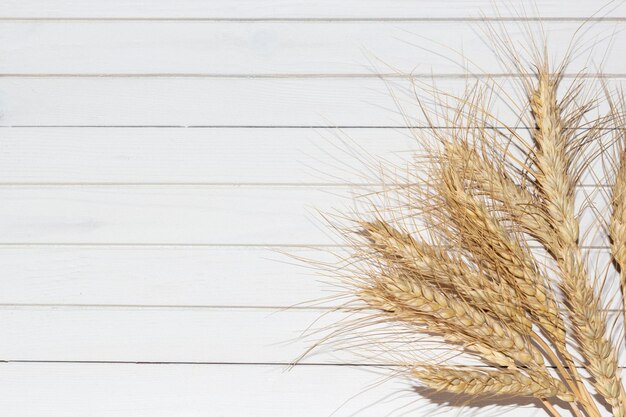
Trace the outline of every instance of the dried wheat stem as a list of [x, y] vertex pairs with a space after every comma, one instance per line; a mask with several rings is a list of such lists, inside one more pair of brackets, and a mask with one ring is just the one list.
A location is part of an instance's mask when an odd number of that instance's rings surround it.
[[[547, 400], [545, 399], [541, 399], [541, 401], [543, 405], [548, 412], [550, 414], [554, 417], [562, 417], [561, 413], [559, 413], [557, 409]], [[576, 417], [582, 417], [582, 415], [580, 415], [579, 411], [575, 409], [573, 409]]]
[[[540, 336], [535, 333], [533, 339], [544, 351], [551, 363], [556, 366], [559, 373], [574, 393], [576, 402], [581, 404], [590, 416], [595, 417], [602, 417], [593, 399], [582, 384], [582, 380], [572, 359], [568, 351], [565, 349], [560, 353], [566, 357], [566, 364], [568, 371], [563, 365], [560, 359]], [[576, 414], [578, 410], [572, 408]]]
[[[543, 218], [538, 200], [526, 190], [516, 184], [503, 172], [498, 169], [492, 164], [486, 162], [474, 151], [463, 144], [454, 150], [448, 147], [449, 154], [456, 155], [455, 165], [458, 165], [465, 175], [473, 180], [477, 189], [497, 202], [502, 203], [504, 212], [513, 216], [512, 220], [519, 224], [529, 235], [549, 235], [550, 227]], [[556, 321], [557, 325], [544, 327], [545, 333], [555, 345], [561, 354], [569, 355], [565, 347], [565, 329], [561, 318], [554, 307], [548, 315], [542, 308], [543, 315], [538, 318], [540, 324]], [[560, 367], [560, 372], [565, 380], [572, 386], [575, 391], [579, 393], [578, 384], [582, 382], [576, 368], [568, 366], [572, 375], [564, 369], [559, 360], [552, 355], [554, 364]], [[595, 404], [590, 399], [588, 393], [584, 389], [582, 398], [578, 393], [578, 398], [588, 404], [586, 408], [591, 408], [593, 415], [600, 415], [594, 410]], [[539, 336], [545, 351], [552, 354], [551, 350]], [[537, 315], [536, 311], [531, 311], [531, 315]], [[552, 300], [551, 305], [555, 306], [557, 304]]]
[[547, 398], [556, 397], [562, 400], [570, 402], [574, 399], [572, 395], [560, 381], [545, 375], [538, 376], [531, 373], [527, 375], [518, 370], [512, 369], [505, 369], [491, 370], [442, 366], [424, 366], [412, 371], [412, 375], [429, 388], [439, 391], [446, 391], [457, 394], [463, 394], [477, 396], [481, 395], [492, 396], [520, 396], [540, 398]]
[[537, 88], [529, 95], [533, 116], [537, 127], [534, 132], [537, 149], [535, 156], [536, 170], [535, 177], [544, 201], [547, 221], [551, 224], [554, 231], [556, 244], [550, 248], [562, 272], [561, 283], [568, 300], [567, 304], [575, 333], [580, 346], [580, 350], [586, 362], [585, 366], [594, 379], [594, 386], [612, 407], [614, 416], [623, 417], [626, 410], [621, 382], [618, 372], [616, 351], [608, 338], [604, 318], [598, 309], [599, 301], [587, 278], [587, 273], [578, 242], [579, 234], [579, 224], [574, 212], [574, 184], [569, 171], [570, 162], [567, 153], [567, 141], [563, 129], [561, 116], [557, 98], [558, 76], [550, 76], [546, 67], [539, 69]]
[[[403, 370], [434, 390], [466, 395], [531, 397], [539, 400], [550, 415], [561, 417], [556, 398], [566, 401], [576, 417], [601, 417], [600, 405], [611, 410], [613, 417], [626, 417], [626, 396], [617, 362], [617, 346], [612, 342], [599, 291], [594, 286], [595, 276], [589, 272], [581, 245], [580, 219], [575, 207], [576, 185], [596, 156], [586, 144], [602, 139], [605, 126], [616, 127], [619, 142], [626, 144], [625, 116], [606, 89], [611, 112], [605, 117], [591, 115], [596, 101], [586, 98], [587, 77], [580, 77], [558, 98], [558, 87], [567, 62], [579, 52], [571, 49], [556, 74], [550, 73], [546, 51], [539, 51], [534, 40], [530, 46], [535, 75], [526, 71], [526, 57], [518, 55], [517, 45], [505, 33], [496, 37], [495, 51], [511, 53], [504, 62], [512, 73], [522, 73], [518, 80], [526, 90], [528, 102], [519, 103], [510, 90], [488, 78], [469, 86], [460, 97], [430, 89], [434, 97], [433, 111], [418, 97], [418, 104], [426, 116], [429, 129], [419, 129], [437, 143], [424, 143], [427, 153], [413, 168], [417, 168], [383, 190], [384, 202], [358, 221], [359, 235], [351, 240], [356, 253], [339, 266], [351, 274], [349, 282], [357, 297], [346, 305], [364, 316], [345, 328], [345, 334], [356, 329], [375, 332], [384, 349]], [[612, 261], [619, 267], [624, 307], [623, 318], [626, 325], [626, 152], [621, 153], [611, 198], [611, 215], [607, 230], [611, 239]], [[530, 105], [529, 118], [509, 126], [489, 109], [500, 100], [514, 111]], [[437, 350], [423, 357], [422, 337], [434, 336], [445, 350], [442, 358]], [[476, 367], [454, 366], [452, 356], [469, 354], [482, 363]], [[535, 240], [544, 247], [538, 251], [530, 250]], [[531, 142], [522, 131], [517, 127], [530, 128]], [[583, 363], [582, 378], [576, 364]], [[429, 169], [422, 175], [422, 161]], [[373, 212], [377, 219], [394, 219], [369, 221]], [[556, 281], [562, 291], [551, 288]], [[622, 91], [620, 104], [626, 108]]]

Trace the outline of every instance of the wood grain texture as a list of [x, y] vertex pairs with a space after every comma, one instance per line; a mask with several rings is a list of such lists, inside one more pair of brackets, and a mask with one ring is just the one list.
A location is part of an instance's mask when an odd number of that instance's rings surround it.
[[3, 223], [0, 227], [0, 242], [5, 243], [128, 244], [223, 245], [285, 244], [289, 245], [332, 244], [333, 240], [321, 225], [321, 219], [315, 221], [317, 210], [330, 210], [344, 204], [349, 207], [353, 204], [346, 190], [316, 188], [266, 187], [121, 187], [56, 187], [46, 188], [27, 186], [0, 188], [0, 199], [5, 202], [0, 209], [0, 217]]
[[[0, 311], [3, 339], [0, 343], [0, 356], [3, 360], [32, 361], [206, 362], [211, 363], [272, 363], [291, 364], [317, 339], [301, 336], [308, 326], [323, 329], [339, 319], [346, 319], [345, 314], [338, 313], [330, 314], [312, 310], [294, 310], [282, 312], [278, 309], [200, 309], [124, 308], [80, 307], [76, 308], [46, 307], [2, 307]], [[305, 360], [310, 363], [343, 363], [358, 362], [357, 356], [321, 349]]]
[[[113, 125], [150, 126], [232, 125], [237, 126], [299, 126], [345, 124], [377, 126], [382, 125], [404, 125], [399, 117], [393, 118], [394, 105], [382, 82], [375, 80], [333, 79], [301, 80], [212, 79], [145, 79], [112, 78], [74, 79], [45, 77], [41, 78], [0, 78], [0, 97], [3, 110], [1, 122], [3, 126], [22, 125], [48, 125], [109, 126]], [[376, 109], [374, 103], [391, 111]]]
[[[0, 23], [0, 57], [0, 74], [43, 74], [125, 76], [139, 75], [160, 76], [207, 76], [212, 77], [255, 76], [259, 77], [316, 76], [331, 74], [346, 76], [374, 76], [378, 73], [389, 74], [412, 73], [423, 77], [462, 76], [468, 72], [498, 74], [507, 72], [495, 56], [486, 33], [488, 26], [481, 22], [456, 22], [424, 21], [408, 23], [402, 22], [261, 22], [113, 21], [9, 21]], [[584, 68], [593, 73], [597, 72], [596, 66], [604, 59], [602, 67], [605, 74], [626, 74], [626, 65], [618, 53], [605, 55], [606, 50], [617, 51], [626, 49], [626, 33], [620, 30], [618, 21], [596, 22], [586, 28], [583, 42], [577, 44], [578, 51], [571, 63], [571, 68]], [[564, 55], [580, 27], [580, 22], [558, 22], [538, 23], [504, 22], [499, 30], [505, 30], [514, 44], [524, 44], [530, 31], [538, 38], [544, 30], [555, 56]]]
[[[481, 13], [491, 16], [518, 17], [522, 15], [536, 16], [538, 11], [541, 17], [586, 19], [595, 14], [612, 18], [621, 18], [626, 16], [626, 9], [622, 3], [614, 2], [602, 8], [606, 3], [592, 0], [567, 1], [563, 0], [540, 0], [533, 2], [514, 0], [507, 5], [500, 5], [499, 11], [494, 11], [493, 2], [489, 0], [447, 0], [443, 2], [435, 0], [422, 0], [418, 1], [396, 0], [381, 1], [373, 0], [348, 0], [340, 2], [329, 0], [320, 0], [313, 2], [302, 0], [242, 0], [220, 1], [186, 0], [161, 0], [155, 1], [137, 0], [130, 2], [119, 0], [103, 2], [96, 0], [81, 1], [77, 0], [6, 0], [0, 9], [0, 16], [4, 18], [145, 18], [222, 19], [425, 19], [456, 19], [479, 18]], [[520, 13], [519, 8], [527, 13]]]

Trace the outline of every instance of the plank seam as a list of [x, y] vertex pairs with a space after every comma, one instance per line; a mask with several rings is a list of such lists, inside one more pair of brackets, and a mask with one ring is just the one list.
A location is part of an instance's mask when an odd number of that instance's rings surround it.
[[[433, 129], [438, 130], [446, 130], [451, 128], [444, 126], [428, 126], [386, 125], [385, 126], [375, 125], [370, 126], [366, 125], [32, 125], [0, 125], [0, 129], [71, 129], [76, 128], [83, 129], [87, 128], [100, 129], [202, 129], [326, 129], [330, 130], [337, 129], [386, 129], [429, 130]], [[520, 131], [529, 130], [532, 128], [522, 126], [513, 128]], [[502, 126], [489, 126], [485, 129], [506, 129]], [[600, 128], [601, 131], [611, 131], [616, 130], [616, 128]]]
[[[17, 188], [22, 187], [27, 188], [70, 187], [163, 187], [167, 188], [174, 187], [192, 187], [239, 188], [293, 188], [297, 189], [308, 188], [340, 188], [388, 186], [388, 183], [328, 183], [324, 182], [316, 183], [297, 182], [293, 183], [282, 183], [278, 182], [274, 183], [226, 182], [153, 182], [43, 182], [0, 182], [0, 187], [13, 187]], [[608, 183], [593, 183], [589, 184], [580, 184], [575, 187], [579, 188], [593, 188], [591, 189], [613, 187]], [[410, 185], [413, 183], [395, 182], [394, 185], [399, 187]]]
[[39, 17], [27, 16], [0, 16], [0, 21], [15, 22], [13, 21], [55, 22], [75, 21], [130, 22], [211, 22], [254, 23], [277, 23], [281, 22], [294, 23], [320, 22], [325, 23], [350, 23], [354, 22], [373, 23], [398, 22], [420, 22], [424, 23], [433, 22], [437, 23], [442, 22], [546, 22], [626, 22], [626, 16], [607, 16], [575, 17], [571, 16], [535, 17], [527, 17], [513, 16], [505, 17], [487, 16], [483, 17], [477, 16], [449, 17], [318, 17], [294, 17], [290, 18], [284, 17], [251, 17], [247, 18], [235, 17], [200, 17], [196, 16], [162, 17], [153, 16], [137, 17], [105, 17], [85, 16], [81, 17], [71, 16]]
[[[100, 364], [107, 365], [111, 364], [130, 365], [196, 365], [219, 366], [266, 366], [273, 367], [277, 366], [284, 367], [356, 367], [395, 368], [403, 368], [399, 365], [389, 364], [363, 363], [324, 363], [320, 362], [308, 363], [272, 362], [233, 362], [189, 361], [125, 361], [121, 360], [117, 361], [101, 360], [48, 360], [26, 359], [0, 359], [0, 364], [22, 363], [39, 364]], [[472, 365], [465, 365], [459, 364], [458, 367], [487, 368], [488, 366], [480, 364]], [[545, 365], [552, 370], [556, 368], [550, 365]], [[626, 367], [620, 366], [620, 370]], [[582, 367], [576, 367], [579, 369], [585, 369]]]
[[[82, 304], [26, 303], [0, 303], [0, 310], [23, 310], [38, 309], [67, 310], [65, 311], [76, 310], [80, 311], [87, 310], [136, 310], [140, 311], [145, 310], [218, 310], [222, 311], [235, 310], [241, 310], [245, 311], [252, 310], [266, 311], [267, 310], [272, 311], [277, 314], [286, 313], [290, 311], [316, 311], [322, 313], [331, 312], [345, 312], [354, 313], [353, 309], [345, 308], [334, 306], [323, 307], [317, 306], [265, 306], [211, 305], [170, 305], [114, 304]], [[608, 313], [620, 313], [622, 309], [608, 308], [601, 311]], [[559, 310], [565, 312], [565, 309]]]
[[[278, 243], [274, 244], [252, 243], [141, 243], [137, 242], [133, 243], [111, 242], [101, 243], [91, 242], [0, 242], [0, 249], [5, 248], [29, 248], [52, 247], [66, 247], [70, 248], [79, 247], [87, 248], [90, 247], [97, 248], [106, 247], [117, 248], [134, 247], [141, 248], [148, 247], [171, 248], [244, 248], [281, 249], [285, 248], [304, 249], [346, 249], [351, 247], [340, 244], [320, 244], [316, 243], [306, 244], [300, 244]], [[600, 250], [610, 249], [608, 245], [584, 245], [581, 249]], [[530, 249], [539, 249], [541, 246], [531, 245]]]
[[[534, 76], [514, 73], [474, 73], [467, 73], [0, 73], [0, 78], [205, 78], [228, 79], [348, 79], [354, 78], [359, 79], [365, 78], [370, 79], [417, 79], [421, 78], [428, 79], [490, 79], [509, 78], [518, 77], [530, 78]], [[626, 78], [626, 73], [583, 73], [579, 74], [563, 74], [563, 79], [603, 79]]]

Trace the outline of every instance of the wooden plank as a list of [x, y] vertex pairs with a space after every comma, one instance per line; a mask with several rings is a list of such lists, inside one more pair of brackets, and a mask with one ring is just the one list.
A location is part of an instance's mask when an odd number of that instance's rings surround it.
[[[194, 126], [354, 126], [364, 127], [405, 126], [407, 122], [398, 111], [398, 105], [409, 118], [408, 123], [424, 125], [424, 119], [420, 118], [413, 88], [408, 82], [393, 80], [386, 83], [377, 79], [347, 79], [343, 78], [295, 79], [131, 78], [67, 78], [59, 77], [25, 78], [0, 78], [0, 93], [3, 116], [0, 122], [2, 126]], [[436, 82], [438, 88], [450, 94], [461, 94], [466, 86], [465, 79], [443, 79]], [[520, 112], [499, 106], [492, 110], [506, 123], [514, 123]], [[430, 96], [419, 92], [423, 85], [418, 84], [418, 93], [427, 104]], [[501, 86], [510, 92], [513, 87], [505, 80], [501, 80]], [[624, 78], [609, 79], [609, 85], [619, 85]], [[393, 99], [390, 88], [397, 100]]]
[[[440, 361], [447, 357], [451, 364], [481, 366], [477, 358], [452, 351], [447, 353], [441, 348], [441, 340], [433, 336], [401, 339], [407, 335], [383, 326], [353, 329], [346, 335], [328, 340], [313, 350], [308, 351], [333, 331], [362, 321], [363, 316], [311, 310], [204, 309], [120, 308], [4, 307], [0, 309], [0, 328], [4, 337], [0, 343], [0, 360], [10, 362], [61, 362], [178, 363], [217, 364], [224, 363], [253, 364], [290, 364], [298, 360], [303, 364], [338, 364], [385, 365], [397, 363], [400, 353], [404, 352], [405, 360], [433, 358]], [[404, 340], [412, 346], [389, 354], [378, 344], [388, 339], [393, 334], [395, 343]], [[622, 326], [620, 317], [614, 312], [609, 315], [609, 326], [619, 338]], [[621, 367], [626, 364], [626, 356], [622, 349], [619, 362]], [[610, 326], [617, 319], [616, 329]], [[368, 346], [361, 345], [364, 340], [368, 340]]]
[[[321, 329], [347, 318], [345, 314], [311, 310], [247, 309], [207, 309], [117, 308], [111, 309], [78, 307], [74, 308], [48, 307], [1, 307], [0, 312], [0, 328], [3, 332], [3, 338], [0, 342], [0, 360], [75, 361], [188, 362], [235, 363], [292, 363], [322, 336], [302, 336], [309, 326]], [[306, 360], [310, 363], [344, 363], [359, 360], [355, 354], [330, 352], [328, 348], [321, 348]]]
[[321, 217], [315, 210], [328, 211], [342, 206], [342, 202], [347, 208], [353, 206], [346, 190], [317, 188], [201, 187], [192, 186], [179, 188], [162, 187], [91, 187], [87, 188], [57, 187], [46, 188], [26, 186], [0, 189], [0, 200], [4, 202], [0, 209], [0, 243], [51, 243], [194, 244], [206, 245], [279, 244], [308, 245], [318, 243], [333, 243], [326, 229], [321, 227]]
[[[393, 123], [393, 104], [382, 82], [371, 80], [321, 79], [314, 80], [200, 79], [123, 79], [12, 78], [0, 80], [0, 94], [3, 104], [3, 116], [1, 122], [3, 126], [28, 125], [77, 125], [180, 126], [203, 125], [261, 126], [290, 125], [300, 126], [340, 124], [365, 125], [369, 126], [403, 124], [398, 116]], [[377, 102], [390, 111], [374, 107]], [[368, 91], [368, 86], [377, 88], [379, 92]]]
[[[516, 17], [520, 15], [536, 16], [535, 7], [543, 17], [578, 18], [587, 18], [599, 10], [605, 3], [589, 0], [570, 1], [560, 0], [540, 0], [529, 3], [518, 0], [499, 6], [499, 11], [494, 9], [494, 3], [488, 0], [448, 0], [444, 3], [436, 0], [423, 0], [416, 2], [401, 0], [388, 0], [383, 2], [375, 0], [350, 0], [339, 2], [328, 0], [320, 0], [313, 2], [302, 0], [232, 0], [227, 2], [195, 0], [162, 0], [154, 1], [138, 0], [130, 2], [119, 0], [112, 0], [105, 2], [94, 0], [57, 0], [53, 1], [37, 0], [8, 0], [3, 2], [0, 11], [1, 18], [152, 18], [259, 19], [275, 18], [290, 19], [426, 19], [430, 18], [445, 19], [476, 18], [482, 15]], [[599, 15], [615, 18], [626, 16], [626, 10], [621, 2], [613, 2], [600, 11]], [[525, 9], [527, 13], [519, 13]]]
[[[257, 306], [288, 307], [303, 303], [312, 306], [314, 300], [330, 297], [332, 288], [320, 271], [308, 268], [308, 263], [296, 261], [291, 255], [318, 261], [333, 261], [326, 249], [281, 249], [276, 248], [190, 247], [183, 248], [159, 247], [88, 247], [8, 247], [0, 248], [0, 264], [4, 277], [0, 282], [0, 304], [113, 305], [146, 306], [224, 306]], [[319, 305], [339, 305], [337, 300]]]
[[[318, 267], [320, 262], [332, 262], [346, 253], [343, 248], [313, 248], [309, 249], [258, 247], [184, 247], [101, 247], [97, 246], [59, 247], [0, 247], [0, 268], [3, 272], [3, 278], [0, 282], [0, 305], [47, 305], [100, 306], [213, 308], [230, 306], [286, 308], [295, 306], [329, 308], [341, 305], [344, 300], [335, 297], [344, 294], [338, 275]], [[619, 291], [619, 279], [615, 270], [610, 266], [603, 292], [609, 308], [621, 308], [621, 301], [612, 295]], [[595, 249], [590, 251], [588, 264], [591, 272], [598, 272], [597, 277], [604, 277], [610, 258], [608, 249]]]
[[[91, 244], [210, 245], [332, 245], [344, 243], [323, 219], [322, 215], [360, 213], [361, 218], [368, 217], [373, 207], [380, 203], [380, 196], [374, 195], [355, 200], [354, 196], [363, 195], [367, 190], [344, 187], [304, 187], [282, 186], [265, 187], [243, 186], [238, 187], [198, 186], [167, 187], [159, 186], [134, 186], [122, 187], [110, 186], [66, 187], [17, 186], [0, 188], [0, 244]], [[581, 220], [583, 230], [592, 226], [598, 220], [592, 210], [587, 210]], [[606, 205], [602, 194], [588, 190], [582, 190], [594, 195], [596, 208], [601, 212]], [[608, 243], [604, 237], [591, 235], [584, 244], [604, 245]], [[420, 219], [411, 219], [413, 226], [419, 227]], [[337, 224], [347, 225], [341, 218], [335, 218]], [[581, 193], [578, 200], [581, 205], [586, 197]]]
[[[363, 315], [311, 310], [245, 309], [191, 309], [135, 308], [1, 307], [0, 312], [0, 329], [3, 335], [0, 345], [0, 359], [4, 361], [76, 361], [174, 363], [233, 363], [252, 364], [259, 363], [290, 364], [298, 359], [333, 330], [360, 321]], [[316, 348], [301, 360], [303, 364], [393, 364], [399, 359], [382, 351], [377, 343], [388, 339], [391, 331], [388, 327], [378, 326], [367, 329], [352, 330], [348, 336], [335, 338]], [[411, 339], [411, 350], [406, 352], [407, 360], [414, 355], [423, 359], [428, 357], [442, 359], [446, 357], [439, 338]], [[455, 364], [480, 364], [474, 357], [451, 352], [448, 358]], [[618, 313], [610, 313], [610, 321], [618, 320], [615, 332], [619, 336], [622, 325]], [[353, 338], [360, 335], [363, 340], [370, 340], [366, 348]], [[403, 336], [396, 334], [395, 341], [400, 342]], [[621, 354], [620, 364], [624, 364], [625, 355]]]
[[[17, 417], [85, 417], [159, 417], [208, 415], [250, 417], [322, 417], [332, 415], [339, 417], [358, 416], [369, 417], [405, 412], [421, 415], [427, 413], [444, 417], [477, 412], [475, 408], [454, 408], [420, 398], [413, 392], [410, 382], [398, 379], [386, 380], [382, 372], [369, 368], [305, 366], [287, 371], [283, 366], [240, 366], [218, 365], [210, 366], [170, 365], [166, 366], [123, 364], [12, 364], [0, 364], [0, 387], [6, 395], [0, 396], [0, 410], [5, 414]], [[506, 417], [538, 417], [546, 414], [532, 404], [516, 405], [482, 408], [481, 412]]]
[[101, 128], [74, 129], [70, 128], [9, 128], [0, 132], [0, 183], [125, 183], [196, 184], [264, 184], [359, 183], [376, 180], [372, 177], [379, 158], [398, 165], [411, 158], [411, 151], [420, 147], [406, 129], [348, 129], [341, 131], [333, 129], [236, 129], [124, 128], [113, 129]]
[[[10, 21], [0, 22], [0, 56], [7, 57], [0, 62], [0, 74], [27, 74], [102, 75], [114, 76], [145, 75], [261, 76], [278, 75], [317, 76], [321, 74], [357, 75], [372, 76], [377, 73], [411, 73], [428, 77], [432, 75], [465, 75], [467, 66], [472, 72], [498, 74], [508, 72], [494, 55], [483, 23], [435, 22], [272, 22], [242, 23], [238, 22], [138, 21]], [[626, 33], [614, 22], [600, 22], [586, 28], [582, 42], [577, 46], [581, 51], [591, 51], [574, 56], [570, 66], [573, 73], [585, 68], [592, 73], [598, 70], [588, 63], [603, 61], [602, 69], [605, 74], [626, 74], [626, 64], [617, 52], [626, 49]], [[503, 26], [514, 44], [525, 45], [529, 30], [536, 36], [542, 29], [547, 33], [551, 54], [562, 56], [573, 41], [580, 22], [557, 22], [535, 23], [504, 22]], [[605, 56], [610, 39], [612, 52]]]
[[[404, 171], [415, 155], [420, 155], [426, 143], [432, 143], [424, 131], [411, 131], [407, 129], [377, 128], [351, 129], [245, 128], [187, 129], [183, 128], [5, 128], [0, 135], [0, 185], [30, 184], [119, 185], [140, 184], [185, 185], [320, 185], [381, 184], [380, 167]], [[592, 165], [593, 171], [583, 177], [582, 183], [587, 185], [604, 184], [610, 179], [603, 170], [603, 162], [600, 158]], [[526, 131], [517, 131], [522, 135], [527, 135]]]

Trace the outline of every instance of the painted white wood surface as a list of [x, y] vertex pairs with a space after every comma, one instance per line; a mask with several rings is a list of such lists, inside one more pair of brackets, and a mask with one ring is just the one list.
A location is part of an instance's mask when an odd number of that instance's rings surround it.
[[[321, 337], [329, 334], [332, 326], [341, 321], [346, 324], [352, 323], [362, 316], [351, 314], [305, 309], [286, 310], [250, 308], [148, 308], [85, 306], [60, 307], [28, 306], [28, 307], [0, 307], [0, 329], [3, 335], [0, 345], [0, 353], [5, 361], [118, 362], [217, 363], [252, 364], [258, 363], [279, 364], [292, 364]], [[300, 362], [306, 364], [385, 364], [393, 356], [380, 354], [374, 346], [357, 350], [346, 346], [351, 342], [344, 339], [315, 349]], [[419, 357], [441, 358], [440, 342], [423, 340], [412, 344]], [[471, 357], [452, 358], [451, 363], [462, 365], [481, 365]], [[626, 364], [626, 354], [620, 354], [620, 365]], [[613, 312], [609, 319], [621, 321]]]
[[[358, 75], [370, 76], [377, 73], [411, 73], [424, 76], [465, 75], [465, 65], [472, 71], [494, 74], [505, 72], [485, 40], [487, 26], [482, 22], [433, 21], [405, 22], [372, 21], [366, 22], [255, 22], [123, 21], [19, 21], [0, 21], [0, 56], [10, 55], [12, 59], [0, 61], [0, 74], [144, 75], [261, 76], [313, 76], [321, 74]], [[572, 41], [572, 34], [581, 26], [581, 22], [559, 21], [537, 24], [508, 21], [493, 25], [498, 30], [506, 30], [514, 44], [524, 44], [529, 26], [537, 32], [544, 30], [556, 57], [566, 52]], [[626, 49], [626, 33], [619, 31], [619, 22], [605, 20], [586, 27], [584, 41], [577, 45], [582, 52], [609, 37], [612, 41], [611, 50], [618, 51]], [[595, 72], [597, 64], [604, 58], [603, 71], [608, 74], [626, 74], [626, 65], [617, 53], [605, 57], [606, 41], [595, 48], [592, 53], [584, 53], [571, 61], [572, 68], [585, 67], [590, 62], [589, 72]]]
[[[340, 313], [327, 314], [319, 320], [322, 312], [314, 310], [294, 310], [281, 312], [276, 309], [224, 308], [219, 309], [195, 308], [124, 308], [83, 307], [2, 307], [0, 311], [3, 339], [0, 343], [0, 353], [4, 359], [11, 361], [64, 361], [149, 362], [268, 363], [289, 364], [296, 360], [311, 344], [311, 337], [304, 339], [301, 334], [309, 326], [322, 329], [346, 316]], [[310, 363], [359, 363], [357, 356], [319, 350], [304, 361]]]
[[[321, 214], [327, 214], [330, 220], [335, 213], [348, 214], [357, 212], [368, 217], [380, 199], [373, 186], [370, 195], [364, 196], [349, 187], [319, 186], [308, 187], [294, 186], [159, 186], [28, 186], [8, 186], [0, 188], [0, 199], [5, 202], [0, 206], [0, 244], [79, 245], [189, 245], [212, 246], [221, 245], [240, 246], [251, 245], [258, 246], [269, 245], [306, 247], [312, 245], [340, 245], [346, 243], [329, 226]], [[605, 205], [602, 196], [593, 189], [584, 188], [578, 195], [579, 206], [584, 200], [585, 194], [597, 194], [593, 204], [601, 211]], [[594, 215], [587, 209], [581, 216], [581, 230], [593, 227]], [[583, 240], [587, 245], [596, 246], [604, 241], [600, 237]], [[407, 220], [408, 227], [420, 225], [422, 221], [418, 218]]]
[[[31, 305], [48, 306], [62, 305], [71, 306], [198, 308], [246, 307], [259, 307], [279, 310], [285, 308], [330, 308], [339, 306], [344, 302], [336, 297], [342, 293], [334, 281], [328, 278], [329, 269], [315, 268], [305, 262], [306, 259], [338, 266], [337, 257], [330, 253], [343, 254], [345, 248], [312, 247], [306, 248], [271, 246], [239, 246], [103, 245], [30, 245], [0, 245], [0, 259], [6, 279], [0, 281], [0, 305], [22, 307]], [[600, 248], [589, 250], [592, 265], [599, 264], [598, 271], [609, 261], [608, 249]], [[605, 289], [607, 296], [617, 289], [618, 279], [612, 273]], [[608, 307], [619, 308], [619, 300], [615, 300]]]
[[368, 173], [376, 163], [378, 158], [398, 164], [411, 159], [413, 151], [419, 144], [407, 129], [369, 129], [235, 128], [180, 129], [176, 128], [101, 128], [13, 128], [1, 130], [2, 146], [0, 153], [0, 183], [9, 184], [209, 184], [217, 185], [265, 184], [358, 184], [375, 180]]
[[[493, 9], [494, 2], [490, 0], [447, 0], [443, 2], [435, 0], [410, 1], [406, 0], [390, 0], [382, 2], [375, 0], [349, 0], [338, 2], [331, 0], [321, 0], [313, 2], [304, 0], [233, 0], [229, 1], [211, 0], [158, 0], [154, 1], [136, 0], [129, 2], [121, 0], [114, 0], [103, 2], [96, 0], [56, 0], [52, 2], [44, 0], [6, 0], [0, 9], [0, 16], [4, 18], [101, 18], [132, 18], [143, 19], [147, 18], [206, 19], [330, 19], [426, 19], [458, 19], [479, 18], [483, 15], [508, 17], [531, 16], [536, 15], [533, 11], [537, 9], [542, 17], [587, 19], [593, 15], [603, 16], [618, 19], [626, 16], [626, 8], [619, 1], [608, 5], [592, 0], [569, 1], [565, 0], [539, 0], [531, 2], [524, 0], [514, 0], [509, 3], [512, 7], [501, 4], [498, 10]], [[514, 8], [526, 10], [522, 14]]]
[[[407, 159], [415, 146], [388, 88], [401, 95], [403, 109], [416, 116], [414, 101], [406, 95], [408, 84], [373, 56], [400, 70], [412, 70], [423, 83], [434, 77], [439, 87], [460, 92], [465, 83], [458, 65], [443, 58], [444, 45], [478, 61], [487, 72], [503, 73], [480, 42], [481, 12], [511, 28], [520, 28], [519, 7], [531, 18], [539, 11], [556, 49], [563, 49], [573, 28], [592, 16], [588, 42], [612, 35], [614, 52], [624, 49], [625, 3], [614, 2], [594, 15], [601, 5], [592, 0], [513, 2], [518, 11], [505, 7], [494, 13], [489, 0], [408, 1], [165, 0], [145, 1], [8, 0], [0, 2], [0, 268], [0, 362], [0, 414], [14, 416], [316, 416], [425, 415], [436, 410], [443, 416], [459, 415], [459, 409], [444, 409], [412, 392], [406, 380], [383, 383], [386, 372], [363, 365], [368, 358], [322, 350], [288, 373], [286, 366], [315, 339], [297, 336], [338, 301], [299, 304], [333, 295], [322, 274], [297, 264], [288, 255], [327, 260], [326, 250], [342, 250], [316, 212], [353, 207], [351, 185], [373, 182], [359, 172], [379, 157], [395, 162]], [[612, 82], [623, 83], [626, 66], [617, 52], [607, 60], [605, 69]], [[480, 415], [530, 416], [544, 413], [526, 405], [509, 410], [500, 406]], [[594, 241], [593, 253], [605, 260], [607, 252], [604, 241]], [[333, 313], [316, 324], [327, 325], [342, 313]], [[607, 45], [601, 42], [596, 59]], [[587, 72], [596, 73], [594, 61]]]
[[[405, 127], [408, 121], [414, 126], [424, 126], [414, 95], [417, 88], [427, 88], [429, 80], [389, 80], [336, 77], [308, 78], [238, 78], [172, 77], [160, 78], [144, 77], [134, 78], [37, 76], [0, 78], [0, 105], [4, 106], [0, 123], [4, 127], [63, 126], [204, 127]], [[436, 81], [436, 88], [460, 96], [468, 86], [467, 80], [444, 78]], [[493, 111], [504, 123], [515, 124], [522, 110], [495, 105]], [[519, 83], [503, 78], [499, 88], [515, 91]], [[621, 86], [625, 77], [608, 77], [615, 86]]]
[[[42, 127], [35, 130], [28, 128], [8, 128], [2, 130], [2, 148], [0, 152], [0, 185], [161, 185], [165, 186], [188, 185], [254, 185], [345, 186], [350, 183], [354, 188], [381, 183], [380, 166], [393, 167], [400, 173], [406, 171], [406, 164], [414, 162], [414, 155], [422, 149], [425, 143], [432, 143], [427, 129], [385, 128], [224, 128], [126, 128], [88, 127], [84, 128]], [[581, 178], [582, 185], [589, 186], [606, 183], [602, 157], [592, 163], [593, 171]], [[518, 134], [528, 136], [528, 131], [517, 129]], [[413, 164], [415, 170], [420, 169], [419, 165]]]
[[[295, 261], [297, 257], [331, 262], [334, 258], [327, 253], [328, 248], [290, 248], [254, 246], [233, 247], [223, 246], [209, 247], [187, 246], [180, 247], [139, 245], [135, 246], [43, 246], [21, 245], [0, 247], [0, 261], [6, 279], [0, 280], [0, 305], [72, 305], [202, 307], [226, 307], [230, 306], [261, 307], [280, 309], [331, 296], [332, 286], [322, 284], [328, 281], [315, 270], [306, 271], [305, 264]], [[324, 305], [338, 305], [336, 301]]]
[[[215, 415], [220, 416], [290, 417], [294, 415], [329, 416], [395, 416], [458, 415], [458, 410], [434, 404], [417, 396], [403, 380], [385, 380], [385, 373], [369, 368], [314, 366], [302, 366], [289, 371], [285, 366], [181, 365], [81, 364], [41, 363], [37, 364], [10, 363], [0, 365], [3, 376], [0, 380], [0, 386], [6, 394], [0, 398], [0, 408], [17, 417], [96, 416], [162, 417]], [[464, 409], [463, 415], [476, 416], [532, 417], [545, 415], [543, 411], [527, 404], [504, 407], [481, 409], [479, 415], [475, 408]]]

